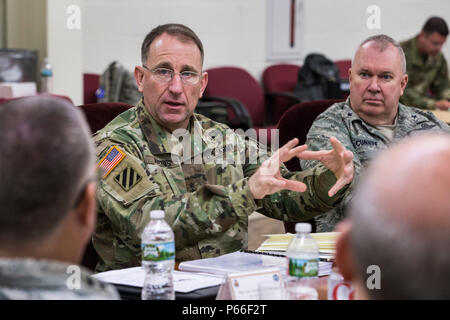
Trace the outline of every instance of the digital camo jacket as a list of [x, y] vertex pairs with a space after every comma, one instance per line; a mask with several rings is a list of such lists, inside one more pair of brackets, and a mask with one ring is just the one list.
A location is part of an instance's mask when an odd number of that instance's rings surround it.
[[254, 140], [235, 133], [224, 125], [197, 114], [192, 116], [187, 130], [181, 135], [176, 132], [171, 134], [156, 123], [149, 114], [141, 100], [137, 106], [121, 114], [95, 135], [96, 152], [100, 168], [104, 168], [104, 177], [99, 185], [97, 194], [99, 211], [98, 223], [93, 239], [93, 245], [101, 258], [96, 270], [101, 271], [141, 265], [141, 234], [149, 220], [149, 210], [165, 210], [167, 221], [175, 232], [176, 261], [213, 257], [246, 248], [248, 217], [252, 212], [257, 211], [270, 217], [288, 221], [303, 221], [329, 210], [341, 200], [345, 193], [345, 188], [331, 199], [326, 194], [336, 180], [334, 174], [321, 165], [303, 172], [289, 172], [283, 165], [281, 173], [286, 178], [300, 180], [307, 184], [308, 190], [303, 193], [284, 191], [268, 196], [261, 200], [254, 200], [248, 186], [248, 179], [270, 153]]
[[[349, 97], [345, 102], [335, 103], [316, 118], [308, 133], [306, 143], [309, 149], [314, 151], [321, 150], [330, 150], [332, 147], [329, 141], [330, 136], [334, 136], [343, 144], [345, 148], [353, 152], [354, 156], [353, 160], [355, 169], [354, 186], [363, 168], [367, 166], [380, 150], [386, 149], [390, 144], [400, 140], [407, 136], [422, 132], [425, 130], [441, 130], [446, 132], [450, 132], [450, 127], [446, 124], [435, 117], [432, 113], [412, 107], [407, 107], [399, 103], [399, 109], [397, 117], [397, 124], [394, 130], [393, 142], [388, 140], [379, 130], [363, 121], [352, 109], [350, 105]], [[324, 232], [333, 231], [338, 221], [342, 220], [344, 216], [344, 207], [352, 197], [346, 197], [345, 201], [340, 204], [336, 209], [330, 212], [319, 216], [315, 218], [318, 232]], [[317, 161], [301, 160], [300, 163], [303, 170], [317, 165]]]
[[82, 267], [52, 261], [28, 259], [6, 259], [0, 259], [0, 300], [86, 300], [90, 299], [97, 300], [118, 300], [119, 296], [116, 290], [112, 285], [106, 284], [90, 276], [90, 272]]

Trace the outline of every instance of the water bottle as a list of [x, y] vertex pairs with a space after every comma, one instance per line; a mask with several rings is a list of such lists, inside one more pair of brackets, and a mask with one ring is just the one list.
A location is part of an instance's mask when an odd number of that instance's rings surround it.
[[306, 300], [318, 300], [317, 282], [319, 267], [319, 248], [316, 242], [310, 235], [311, 229], [311, 225], [308, 223], [297, 223], [295, 227], [296, 234], [289, 244], [286, 252], [287, 262], [287, 280], [285, 284], [286, 297], [287, 299]]
[[141, 247], [142, 251], [142, 265], [145, 270], [145, 278], [142, 293], [142, 300], [175, 300], [173, 281], [173, 272], [175, 261], [175, 251], [174, 234], [171, 228], [164, 218], [165, 214], [164, 211], [159, 210], [150, 212], [151, 220], [145, 228], [142, 234], [142, 243]]
[[40, 74], [40, 88], [42, 93], [52, 93], [53, 91], [53, 73], [51, 65], [49, 62], [49, 60], [48, 57], [44, 58], [42, 68]]
[[350, 283], [345, 281], [343, 277], [339, 272], [338, 268], [333, 264], [332, 271], [328, 279], [328, 289], [327, 300], [354, 300], [354, 290]]
[[289, 244], [286, 253], [288, 260], [288, 275], [296, 277], [318, 277], [319, 265], [319, 248], [315, 240], [310, 236], [311, 226], [309, 223], [297, 223], [295, 227], [296, 234]]

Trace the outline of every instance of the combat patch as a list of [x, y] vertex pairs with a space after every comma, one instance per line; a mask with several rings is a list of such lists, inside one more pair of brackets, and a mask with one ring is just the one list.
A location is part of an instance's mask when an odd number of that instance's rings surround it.
[[104, 171], [103, 178], [106, 178], [113, 169], [125, 158], [125, 154], [115, 146], [112, 146], [107, 153], [103, 158], [98, 164], [96, 169], [101, 169]]
[[118, 174], [114, 179], [125, 191], [128, 191], [138, 183], [142, 178], [134, 169], [130, 167], [126, 167], [123, 171]]

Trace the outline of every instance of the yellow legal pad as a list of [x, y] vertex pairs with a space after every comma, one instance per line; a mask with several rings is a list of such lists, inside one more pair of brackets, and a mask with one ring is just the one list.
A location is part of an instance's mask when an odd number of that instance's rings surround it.
[[[265, 252], [277, 251], [282, 252], [286, 251], [289, 243], [295, 234], [287, 233], [285, 234], [272, 234], [264, 235], [268, 237], [260, 246], [256, 251]], [[335, 245], [339, 232], [325, 232], [323, 233], [311, 233], [311, 236], [315, 239], [318, 244], [320, 253], [335, 254]]]

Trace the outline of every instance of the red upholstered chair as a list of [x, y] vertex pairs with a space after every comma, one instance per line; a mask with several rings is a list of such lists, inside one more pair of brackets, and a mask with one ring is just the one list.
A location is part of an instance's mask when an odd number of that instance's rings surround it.
[[[330, 106], [334, 103], [344, 101], [341, 99], [335, 99], [333, 100], [320, 100], [301, 103], [296, 104], [283, 114], [278, 124], [280, 143], [280, 147], [295, 137], [299, 139], [299, 145], [305, 144], [307, 134], [312, 124], [319, 114], [326, 110]], [[285, 163], [286, 167], [291, 171], [300, 171], [301, 169], [299, 159], [295, 157]], [[295, 233], [295, 223], [289, 222], [284, 222], [286, 232]], [[311, 223], [313, 232], [315, 232], [315, 219], [311, 219], [306, 222]]]
[[124, 103], [112, 102], [107, 102], [105, 103], [96, 103], [80, 105], [79, 107], [84, 113], [91, 130], [93, 134], [94, 133], [101, 129], [112, 120], [121, 113], [135, 106]]
[[262, 81], [266, 97], [266, 104], [271, 115], [271, 117], [274, 123], [278, 122], [284, 112], [288, 110], [293, 104], [300, 102], [298, 98], [293, 93], [297, 82], [298, 76], [301, 66], [292, 64], [277, 64], [267, 67], [264, 71], [262, 77]]
[[339, 60], [335, 61], [335, 63], [339, 69], [340, 74], [340, 78], [348, 80], [348, 71], [351, 66], [352, 61], [349, 59], [345, 59], [343, 60]]
[[[96, 103], [81, 105], [79, 107], [85, 115], [88, 123], [90, 127], [92, 133], [94, 133], [101, 129], [112, 120], [120, 114], [133, 106], [128, 104], [122, 103], [108, 102], [106, 103]], [[83, 258], [81, 265], [86, 267], [92, 270], [94, 270], [98, 261], [98, 256], [93, 246], [91, 240], [87, 246], [84, 253]]]
[[83, 93], [84, 97], [83, 100], [83, 104], [95, 103], [97, 102], [96, 91], [99, 87], [100, 75], [98, 74], [88, 73], [84, 73], [83, 76]]
[[[206, 70], [208, 73], [208, 84], [204, 93], [204, 97], [226, 97], [236, 99], [245, 106], [251, 118], [253, 127], [258, 131], [258, 137], [260, 131], [267, 129], [274, 129], [276, 125], [274, 124], [266, 123], [266, 110], [264, 92], [261, 86], [255, 78], [244, 69], [237, 67], [219, 67]], [[270, 130], [268, 130], [267, 143], [270, 144]]]

